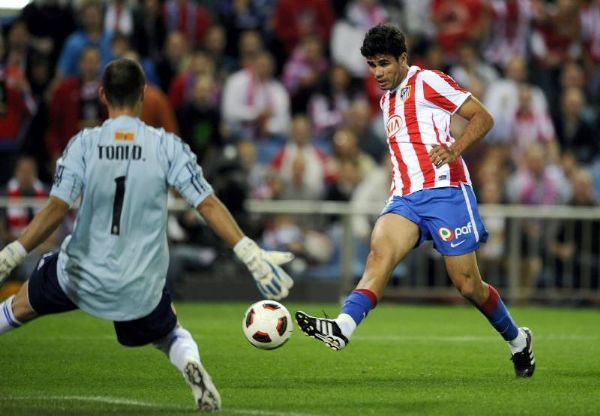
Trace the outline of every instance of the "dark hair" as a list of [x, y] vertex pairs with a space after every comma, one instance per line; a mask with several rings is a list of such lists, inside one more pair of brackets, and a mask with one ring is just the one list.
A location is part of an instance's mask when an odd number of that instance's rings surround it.
[[115, 107], [133, 107], [138, 101], [141, 95], [146, 82], [144, 73], [141, 67], [136, 61], [126, 58], [121, 58], [112, 61], [106, 66], [103, 77], [102, 83], [109, 104]]
[[385, 55], [391, 55], [397, 58], [403, 53], [407, 52], [406, 41], [404, 33], [396, 26], [389, 24], [380, 24], [373, 27], [366, 33], [361, 50], [361, 54], [366, 58], [370, 58], [380, 54]]

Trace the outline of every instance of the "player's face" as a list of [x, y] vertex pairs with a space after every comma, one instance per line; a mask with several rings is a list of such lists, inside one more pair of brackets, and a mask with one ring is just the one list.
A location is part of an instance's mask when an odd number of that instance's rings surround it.
[[402, 81], [406, 75], [407, 71], [406, 61], [407, 57], [406, 53], [403, 53], [399, 58], [386, 54], [379, 54], [367, 59], [369, 70], [376, 80], [380, 88], [384, 90], [391, 90], [397, 87]]

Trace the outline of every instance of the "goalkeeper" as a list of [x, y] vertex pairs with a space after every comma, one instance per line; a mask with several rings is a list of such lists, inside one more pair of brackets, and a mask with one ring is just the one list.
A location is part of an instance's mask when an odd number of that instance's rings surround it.
[[201, 411], [218, 411], [221, 405], [220, 396], [201, 362], [198, 348], [190, 333], [178, 323], [169, 294], [164, 288], [168, 262], [166, 227], [167, 215], [167, 190], [172, 185], [199, 212], [216, 234], [232, 247], [238, 258], [248, 267], [261, 293], [269, 299], [283, 299], [294, 282], [279, 266], [291, 260], [291, 253], [264, 251], [243, 234], [228, 210], [213, 193], [188, 146], [172, 134], [145, 125], [138, 117], [142, 109], [145, 87], [145, 77], [139, 65], [132, 60], [120, 59], [108, 64], [103, 75], [100, 96], [109, 109], [109, 119], [97, 128], [83, 130], [73, 137], [58, 162], [49, 201], [18, 239], [0, 251], [0, 285], [11, 271], [22, 262], [27, 253], [44, 241], [62, 221], [77, 198], [82, 197], [73, 234], [64, 240], [58, 253], [47, 253], [39, 262], [36, 269], [18, 293], [0, 304], [0, 334], [15, 329], [40, 316], [80, 309], [96, 317], [113, 321], [118, 341], [125, 346], [153, 345], [164, 353], [183, 374]]

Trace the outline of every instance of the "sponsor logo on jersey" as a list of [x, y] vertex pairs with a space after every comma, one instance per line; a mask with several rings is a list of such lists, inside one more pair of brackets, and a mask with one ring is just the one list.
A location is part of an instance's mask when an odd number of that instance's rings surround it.
[[438, 231], [438, 234], [443, 241], [451, 241], [454, 237], [454, 233], [448, 228], [444, 227], [440, 227]]
[[114, 135], [115, 142], [116, 141], [133, 141], [135, 137], [134, 133], [125, 131], [116, 131]]
[[401, 89], [400, 92], [399, 96], [401, 101], [403, 102], [407, 100], [410, 96], [411, 92], [411, 86], [406, 86]]
[[401, 128], [403, 121], [401, 117], [397, 115], [392, 115], [387, 122], [386, 126], [386, 130], [388, 137], [391, 137], [398, 133]]

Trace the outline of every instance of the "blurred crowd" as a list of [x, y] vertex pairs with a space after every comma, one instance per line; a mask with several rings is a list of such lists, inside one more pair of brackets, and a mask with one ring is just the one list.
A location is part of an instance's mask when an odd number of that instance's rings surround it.
[[[597, 206], [600, 187], [600, 0], [174, 0], [34, 0], [12, 17], [4, 18], [0, 40], [0, 183], [9, 197], [30, 196], [45, 197], [51, 185], [55, 162], [72, 136], [81, 128], [100, 125], [108, 115], [97, 94], [103, 65], [116, 56], [139, 60], [148, 79], [142, 118], [146, 123], [178, 134], [189, 144], [219, 196], [245, 226], [261, 236], [265, 247], [292, 249], [307, 266], [334, 264], [339, 252], [339, 234], [334, 229], [340, 218], [329, 217], [316, 224], [281, 215], [259, 225], [249, 220], [243, 206], [246, 198], [305, 200], [366, 201], [385, 203], [389, 189], [388, 151], [379, 106], [380, 92], [359, 51], [365, 31], [381, 22], [394, 22], [408, 35], [409, 64], [445, 71], [489, 107], [496, 124], [485, 140], [465, 155], [480, 203], [565, 204], [576, 206]], [[197, 217], [184, 213], [173, 216], [169, 227], [172, 240], [182, 246], [204, 244]], [[9, 206], [4, 213], [0, 236], [3, 242], [11, 241], [31, 218], [32, 210]], [[210, 265], [215, 253], [202, 252], [202, 256], [181, 250], [179, 267]], [[354, 228], [357, 241], [368, 242], [370, 219], [357, 217]], [[504, 249], [492, 240], [482, 255], [501, 259]], [[495, 236], [502, 235], [504, 225], [492, 221], [487, 224]], [[457, 118], [451, 126], [456, 138], [465, 122]]]

